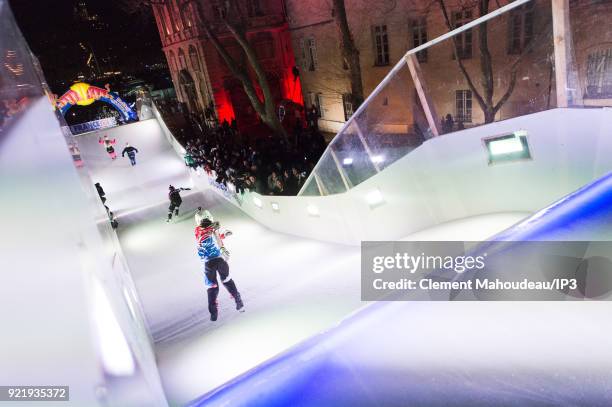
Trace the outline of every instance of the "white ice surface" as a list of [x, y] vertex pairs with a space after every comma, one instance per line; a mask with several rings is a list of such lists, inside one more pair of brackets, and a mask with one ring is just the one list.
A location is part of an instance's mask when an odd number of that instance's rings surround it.
[[[156, 120], [142, 122], [77, 137], [79, 146], [94, 181], [100, 182], [106, 193], [108, 205], [118, 218], [120, 225], [118, 233], [156, 344], [156, 353], [163, 384], [171, 405], [181, 405], [207, 392], [314, 334], [331, 327], [344, 317], [366, 304], [360, 301], [360, 248], [313, 241], [270, 231], [212, 192], [184, 191], [180, 219], [170, 224], [166, 224], [168, 184], [185, 187], [192, 185], [187, 170], [164, 137]], [[243, 297], [247, 311], [243, 314], [236, 312], [229, 294], [222, 288], [219, 295], [220, 319], [210, 323], [200, 263], [195, 250], [193, 212], [198, 205], [209, 209], [221, 224], [235, 233], [225, 241], [231, 254], [230, 271]], [[432, 233], [419, 232], [418, 239], [435, 240], [450, 234], [460, 240], [479, 240], [511, 225], [521, 218], [522, 214], [500, 214], [435, 229]], [[100, 133], [116, 139], [117, 160], [112, 162], [98, 141]], [[131, 167], [128, 158], [119, 156], [126, 141], [139, 149], [136, 167]]]

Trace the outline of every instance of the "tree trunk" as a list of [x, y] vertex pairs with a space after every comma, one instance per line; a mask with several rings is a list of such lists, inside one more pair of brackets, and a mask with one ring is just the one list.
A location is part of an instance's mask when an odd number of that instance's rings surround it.
[[352, 34], [349, 27], [346, 9], [344, 0], [333, 0], [334, 12], [334, 19], [340, 33], [341, 41], [341, 49], [343, 58], [349, 69], [349, 74], [353, 111], [356, 111], [364, 100], [364, 93], [362, 81], [359, 52], [354, 42]]
[[[491, 115], [494, 105], [493, 99], [494, 93], [494, 85], [492, 63], [491, 56], [488, 45], [488, 23], [484, 22], [479, 25], [478, 33], [479, 41], [479, 47], [481, 74], [481, 83], [484, 93], [483, 97], [485, 104], [485, 123], [491, 123], [494, 119], [494, 114]], [[488, 13], [489, 5], [489, 0], [479, 0], [479, 16], [483, 16]]]
[[[258, 84], [262, 91], [264, 99], [263, 102], [264, 105], [263, 114], [259, 113], [262, 121], [289, 144], [289, 138], [277, 115], [275, 102], [267, 78], [266, 74], [244, 32], [226, 21], [226, 25], [245, 53], [248, 61], [256, 76]], [[250, 84], [252, 79], [248, 78]]]
[[247, 39], [243, 30], [226, 20], [225, 25], [244, 51], [248, 62], [256, 76], [257, 83], [262, 91], [264, 99], [262, 101], [257, 93], [255, 86], [251, 77], [247, 69], [236, 62], [228, 52], [212, 30], [208, 22], [204, 21], [203, 28], [207, 36], [215, 48], [234, 77], [240, 81], [245, 92], [252, 106], [263, 122], [276, 134], [282, 138], [286, 143], [290, 144], [287, 134], [276, 114], [274, 99], [264, 70], [259, 62], [253, 49]]

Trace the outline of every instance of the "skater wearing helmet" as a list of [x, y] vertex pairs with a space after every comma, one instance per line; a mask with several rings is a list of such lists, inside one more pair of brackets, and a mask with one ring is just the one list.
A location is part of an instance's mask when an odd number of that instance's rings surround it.
[[225, 238], [225, 235], [219, 232], [220, 227], [218, 222], [212, 222], [209, 218], [204, 218], [199, 226], [195, 227], [195, 235], [197, 243], [198, 253], [204, 267], [205, 279], [205, 283], [207, 287], [208, 307], [211, 317], [211, 321], [216, 321], [218, 316], [218, 312], [217, 297], [219, 292], [217, 272], [225, 287], [236, 302], [236, 309], [242, 313], [244, 310], [244, 305], [235, 283], [229, 275], [229, 266], [223, 255], [220, 241]]
[[116, 141], [117, 140], [113, 139], [112, 140], [107, 137], [109, 136], [105, 134], [103, 138], [99, 138], [99, 144], [103, 144], [107, 152], [112, 160], [116, 160], [116, 154], [114, 149], [113, 146], [116, 142]]
[[182, 199], [180, 195], [180, 191], [190, 190], [190, 188], [176, 188], [170, 184], [169, 191], [168, 195], [170, 200], [170, 204], [169, 209], [167, 222], [171, 221], [174, 212], [174, 216], [178, 216], [179, 212], [179, 208], [182, 203]]
[[[205, 209], [204, 210], [201, 206], [197, 208], [194, 218], [196, 226], [199, 226], [204, 219], [209, 219], [212, 223], [216, 223], [211, 212]], [[232, 235], [232, 233], [230, 230], [223, 228], [219, 228], [216, 235], [221, 235], [225, 237]], [[225, 247], [222, 239], [218, 239], [219, 244], [223, 255], [227, 257], [229, 256], [229, 251]]]

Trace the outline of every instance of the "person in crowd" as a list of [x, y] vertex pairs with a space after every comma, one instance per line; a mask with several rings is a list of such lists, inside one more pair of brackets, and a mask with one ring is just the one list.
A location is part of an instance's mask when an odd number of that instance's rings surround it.
[[449, 113], [448, 113], [445, 118], [444, 127], [443, 126], [444, 132], [444, 133], [448, 133], [453, 131], [454, 124], [452, 115]]
[[196, 163], [195, 160], [192, 155], [188, 152], [187, 152], [184, 157], [185, 162], [186, 166], [191, 167], [189, 168], [194, 168], [196, 167]]
[[304, 183], [307, 175], [318, 161], [326, 146], [325, 140], [316, 127], [318, 112], [316, 105], [307, 110], [307, 127], [298, 122], [289, 137], [288, 143], [276, 136], [269, 134], [251, 135], [241, 132], [235, 120], [229, 121], [207, 120], [201, 122], [200, 118], [194, 115], [186, 115], [187, 125], [183, 124], [183, 119], [172, 121], [172, 102], [166, 102], [160, 111], [178, 142], [185, 147], [185, 164], [196, 170], [200, 169], [220, 185], [229, 188], [233, 185], [237, 194], [250, 191], [262, 194], [296, 194]]

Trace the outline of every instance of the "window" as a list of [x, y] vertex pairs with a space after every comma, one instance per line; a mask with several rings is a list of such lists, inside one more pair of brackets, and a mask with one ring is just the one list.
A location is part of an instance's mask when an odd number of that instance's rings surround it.
[[350, 94], [343, 94], [342, 97], [343, 104], [344, 110], [344, 115], [345, 121], [349, 120], [349, 119], [353, 114], [354, 113], [353, 108], [353, 104], [352, 95]]
[[372, 28], [374, 40], [375, 52], [375, 66], [384, 66], [389, 64], [389, 49], [387, 31], [387, 25], [377, 25]]
[[194, 24], [192, 20], [192, 14], [191, 12], [189, 3], [185, 3], [181, 8], [183, 19], [185, 22], [187, 27], [192, 27]]
[[256, 55], [259, 60], [273, 59], [275, 55], [274, 43], [272, 39], [270, 39], [259, 41], [254, 45]]
[[310, 106], [315, 106], [317, 110], [319, 118], [324, 118], [324, 112], [322, 108], [323, 104], [322, 103], [322, 95], [319, 93], [314, 94], [316, 93], [309, 92], [308, 94], [309, 96]]
[[456, 90], [456, 110], [455, 119], [457, 122], [468, 123], [472, 123], [472, 94], [471, 90]]
[[319, 114], [320, 118], [325, 118], [325, 116], [323, 106], [322, 94], [318, 93], [316, 95], [316, 103], [318, 111], [319, 109]]
[[197, 51], [193, 45], [192, 44], [189, 48], [189, 56], [193, 70], [196, 72], [200, 72], [200, 63]]
[[612, 48], [603, 49], [590, 53], [587, 58], [587, 79], [586, 98], [612, 98]]
[[166, 24], [165, 15], [165, 7], [161, 5], [158, 9], [158, 15], [159, 19], [162, 29], [163, 32], [166, 36], [170, 34], [170, 31]]
[[308, 41], [307, 53], [308, 63], [308, 70], [313, 71], [315, 71], [317, 66], [317, 56], [315, 39], [313, 38], [309, 38]]
[[[472, 57], [472, 30], [470, 29], [454, 37], [456, 42], [457, 48], [457, 54], [460, 59], [467, 59]], [[452, 20], [453, 28], [457, 28], [464, 25], [472, 20], [472, 10], [463, 10], [461, 11], [453, 12], [452, 16]], [[455, 53], [453, 53], [453, 58], [455, 57]]]
[[175, 29], [175, 32], [179, 32], [181, 29], [179, 22], [181, 17], [180, 15], [181, 14], [176, 12], [176, 8], [173, 7], [173, 9], [174, 10], [170, 11], [171, 20], [173, 21], [173, 25]]
[[250, 17], [260, 16], [263, 15], [261, 7], [260, 0], [247, 0], [247, 6], [249, 18]]
[[169, 57], [168, 57], [170, 69], [171, 71], [178, 70], [176, 71], [180, 70], [177, 68], [175, 56], [173, 52], [171, 50], [169, 53]]
[[172, 27], [170, 15], [168, 9], [166, 5], [162, 5], [162, 19], [164, 20], [167, 34], [170, 35], [172, 32], [171, 26]]
[[225, 19], [226, 15], [226, 9], [224, 5], [220, 4], [222, 2], [218, 1], [214, 4], [213, 3], [213, 8], [215, 16], [220, 19]]
[[[421, 17], [410, 21], [410, 27], [412, 39], [412, 47], [414, 48], [426, 43], [428, 41], [427, 36], [427, 22], [426, 17]], [[418, 62], [427, 62], [427, 49], [424, 50], [420, 51], [416, 54]]]
[[513, 10], [509, 13], [508, 54], [521, 54], [523, 51], [533, 38], [533, 3], [530, 2]]
[[304, 38], [300, 38], [299, 43], [300, 55], [299, 62], [302, 69], [303, 70], [307, 70], [308, 67], [306, 49], [305, 40]]
[[181, 49], [183, 48], [179, 49], [178, 55], [179, 65], [178, 70], [187, 68], [185, 55], [183, 49]]

